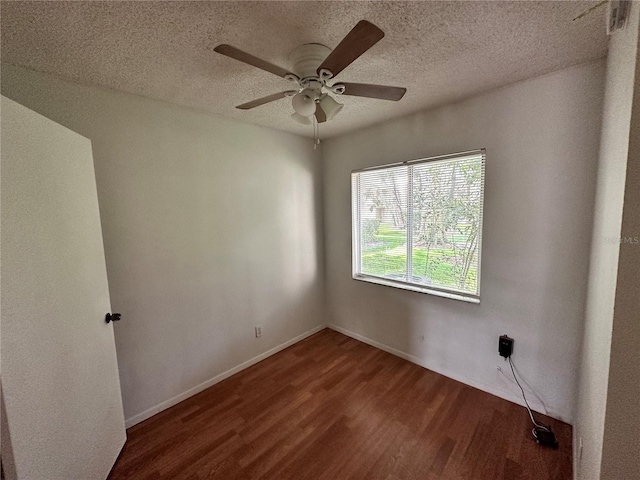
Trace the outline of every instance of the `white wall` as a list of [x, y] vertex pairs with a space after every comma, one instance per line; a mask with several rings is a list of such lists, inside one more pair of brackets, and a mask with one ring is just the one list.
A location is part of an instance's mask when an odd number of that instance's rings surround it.
[[[597, 61], [512, 85], [461, 102], [389, 122], [323, 142], [327, 321], [342, 330], [385, 346], [426, 367], [499, 396], [522, 403], [518, 388], [505, 373], [505, 364], [497, 352], [498, 336], [505, 333], [515, 338], [513, 361], [536, 395], [528, 394], [534, 408], [571, 423], [574, 419], [578, 361], [583, 325], [604, 77], [604, 61]], [[350, 170], [364, 167], [474, 149], [487, 149], [482, 268], [481, 301], [479, 305], [357, 281], [351, 278], [351, 249]], [[504, 374], [495, 370], [501, 364]]]
[[[639, 362], [640, 328], [638, 320], [640, 245], [616, 242], [619, 237], [640, 238], [639, 214], [640, 208], [638, 195], [640, 191], [638, 147], [632, 149], [629, 142], [640, 140], [640, 94], [637, 56], [640, 5], [634, 3], [627, 28], [612, 35], [607, 62], [606, 85], [591, 255], [591, 262], [578, 399], [578, 412], [574, 432], [574, 460], [576, 477], [584, 480], [638, 478], [640, 474], [639, 456], [640, 446], [640, 424], [637, 420], [640, 394]], [[635, 134], [632, 133], [632, 114], [635, 119]], [[578, 450], [582, 440], [583, 451]]]
[[[178, 400], [184, 392], [194, 393], [201, 384], [324, 323], [323, 301], [320, 182], [319, 156], [313, 152], [311, 141], [294, 135], [219, 118], [204, 113], [132, 95], [69, 83], [43, 74], [5, 65], [1, 73], [3, 94], [92, 140], [112, 309], [124, 315], [115, 329], [125, 416], [131, 424]], [[263, 326], [263, 337], [254, 339], [254, 324]]]

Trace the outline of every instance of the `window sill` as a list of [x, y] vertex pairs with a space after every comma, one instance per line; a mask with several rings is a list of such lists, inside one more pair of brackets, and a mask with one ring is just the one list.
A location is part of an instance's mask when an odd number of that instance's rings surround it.
[[351, 277], [356, 280], [407, 290], [422, 293], [429, 294], [442, 297], [476, 304], [480, 304], [480, 298], [478, 297], [462, 293], [440, 290], [422, 285], [413, 284], [395, 280], [359, 274], [355, 274]]

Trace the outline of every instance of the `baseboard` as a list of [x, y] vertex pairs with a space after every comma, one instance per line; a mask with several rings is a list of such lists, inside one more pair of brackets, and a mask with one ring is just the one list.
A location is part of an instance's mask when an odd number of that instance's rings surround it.
[[[357, 340], [416, 364], [442, 375], [493, 395], [524, 407], [525, 405], [521, 396], [514, 392], [508, 392], [483, 383], [470, 379], [451, 371], [446, 371], [440, 368], [436, 368], [423, 359], [399, 350], [333, 324], [328, 324], [327, 327]], [[550, 409], [546, 409], [542, 404], [532, 399], [528, 399], [532, 410], [549, 416], [567, 423], [572, 423]]]
[[326, 328], [326, 325], [320, 325], [293, 338], [279, 345], [212, 378], [194, 387], [159, 404], [129, 418], [125, 420], [125, 427], [129, 428], [143, 421], [164, 410], [173, 406], [239, 372], [271, 356], [296, 343]]

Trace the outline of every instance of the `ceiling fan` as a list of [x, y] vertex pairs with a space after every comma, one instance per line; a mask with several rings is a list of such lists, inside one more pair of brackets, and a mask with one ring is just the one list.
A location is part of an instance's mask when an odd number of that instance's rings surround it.
[[296, 83], [295, 89], [272, 94], [237, 106], [238, 109], [247, 110], [287, 97], [292, 97], [293, 119], [307, 125], [325, 122], [335, 117], [343, 107], [330, 94], [355, 96], [397, 101], [401, 99], [406, 92], [406, 88], [369, 84], [345, 82], [333, 82], [336, 76], [349, 65], [384, 37], [384, 31], [366, 20], [360, 20], [334, 50], [320, 44], [305, 44], [295, 49], [291, 54], [293, 65], [292, 71], [287, 70], [231, 46], [223, 44], [216, 47], [213, 51], [256, 67]]

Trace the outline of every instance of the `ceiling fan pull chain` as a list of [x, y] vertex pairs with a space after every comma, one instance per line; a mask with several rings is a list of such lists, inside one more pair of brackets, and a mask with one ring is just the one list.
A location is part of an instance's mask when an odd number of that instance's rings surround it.
[[318, 145], [320, 144], [319, 131], [319, 124], [314, 115], [312, 119], [313, 124], [314, 134], [314, 150], [316, 150]]
[[317, 148], [317, 144], [319, 143], [318, 134], [318, 124], [314, 114], [314, 116], [312, 117], [314, 136], [314, 150], [318, 149]]

